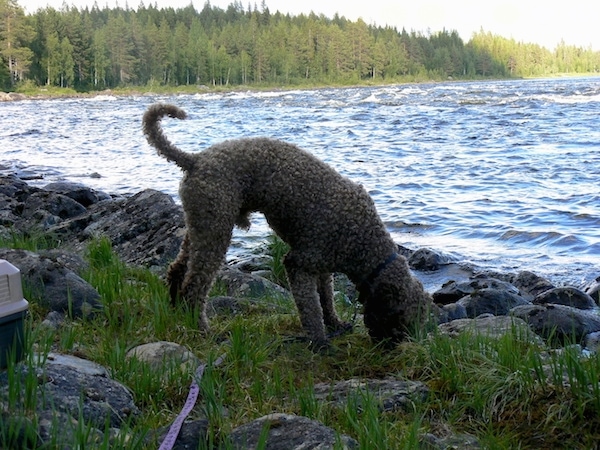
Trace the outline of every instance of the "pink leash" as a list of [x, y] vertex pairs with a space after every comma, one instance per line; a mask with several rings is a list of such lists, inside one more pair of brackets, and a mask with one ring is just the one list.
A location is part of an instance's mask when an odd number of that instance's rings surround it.
[[[190, 413], [195, 405], [200, 391], [199, 385], [207, 364], [203, 363], [197, 368], [185, 403], [181, 411], [172, 424], [165, 438], [159, 448], [159, 450], [172, 450], [174, 446], [184, 421]], [[225, 358], [225, 355], [222, 355], [213, 362], [213, 366], [217, 366], [221, 364]]]

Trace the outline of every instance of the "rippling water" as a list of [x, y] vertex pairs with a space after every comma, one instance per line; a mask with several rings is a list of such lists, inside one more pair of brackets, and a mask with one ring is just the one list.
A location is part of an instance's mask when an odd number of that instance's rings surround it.
[[[57, 179], [77, 181], [108, 192], [127, 194], [151, 187], [176, 196], [180, 170], [155, 154], [145, 142], [139, 127], [146, 106], [156, 101], [168, 101], [183, 107], [190, 115], [189, 121], [165, 121], [164, 128], [172, 141], [188, 151], [198, 151], [222, 139], [266, 135], [294, 142], [327, 162], [347, 176], [368, 187], [387, 226], [398, 242], [412, 248], [427, 247], [455, 255], [459, 260], [498, 270], [531, 270], [558, 282], [580, 283], [600, 276], [600, 78], [566, 79], [402, 85], [398, 86], [268, 92], [205, 93], [172, 97], [152, 96], [29, 101], [0, 104], [2, 114], [0, 171], [45, 176], [34, 183], [41, 186]], [[247, 250], [268, 233], [264, 220], [257, 219], [250, 233], [236, 232], [233, 253]]]

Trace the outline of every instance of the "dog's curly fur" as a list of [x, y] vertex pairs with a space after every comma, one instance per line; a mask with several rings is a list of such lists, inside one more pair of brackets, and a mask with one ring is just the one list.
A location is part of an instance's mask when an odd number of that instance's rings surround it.
[[[346, 328], [335, 312], [333, 301], [332, 272], [345, 273], [358, 288], [360, 301], [364, 306], [364, 321], [373, 340], [401, 341], [405, 337], [409, 327], [422, 322], [432, 300], [420, 283], [411, 275], [405, 258], [397, 254], [397, 247], [378, 215], [372, 200], [363, 187], [342, 176], [319, 159], [291, 144], [274, 139], [258, 138], [225, 141], [198, 153], [183, 152], [168, 141], [159, 124], [164, 116], [181, 119], [186, 117], [185, 112], [174, 105], [154, 104], [143, 116], [143, 129], [149, 143], [156, 148], [160, 155], [177, 164], [184, 172], [179, 191], [184, 211], [187, 230], [179, 255], [169, 268], [167, 277], [171, 298], [198, 302], [204, 312], [207, 294], [229, 246], [233, 227], [249, 228], [249, 214], [258, 211], [264, 214], [269, 225], [291, 248], [284, 261], [289, 282], [305, 332], [315, 345], [326, 345], [328, 332]], [[208, 331], [207, 316], [202, 312], [199, 327]]]

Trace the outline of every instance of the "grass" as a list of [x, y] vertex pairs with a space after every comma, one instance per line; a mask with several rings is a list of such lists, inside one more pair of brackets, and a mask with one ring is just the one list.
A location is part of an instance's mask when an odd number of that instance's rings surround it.
[[[212, 318], [213, 332], [205, 338], [195, 329], [199, 311], [182, 306], [171, 307], [163, 281], [147, 270], [127, 266], [115, 255], [107, 239], [92, 241], [85, 255], [90, 267], [82, 276], [99, 290], [106, 310], [92, 321], [69, 320], [56, 332], [37, 327], [47, 312], [33, 307], [26, 324], [26, 357], [23, 364], [32, 368], [41, 363], [32, 355], [39, 352], [42, 360], [51, 351], [74, 354], [106, 366], [112, 377], [130, 387], [142, 415], [134, 422], [124, 425], [116, 442], [98, 434], [81, 419], [69, 431], [56, 429], [53, 438], [57, 446], [66, 435], [79, 447], [137, 449], [146, 448], [140, 436], [172, 422], [185, 402], [192, 374], [167, 363], [159, 372], [138, 361], [124, 358], [127, 351], [138, 344], [162, 340], [180, 343], [208, 363], [225, 353], [226, 359], [217, 367], [208, 366], [201, 381], [201, 397], [192, 418], [209, 418], [209, 448], [225, 441], [230, 430], [273, 411], [307, 416], [357, 440], [361, 449], [385, 448], [416, 449], [421, 433], [442, 433], [446, 430], [475, 435], [486, 449], [593, 448], [600, 439], [600, 356], [583, 357], [575, 346], [557, 350], [539, 347], [516, 331], [498, 339], [469, 335], [452, 338], [434, 333], [428, 337], [420, 335], [390, 351], [372, 345], [360, 323], [354, 332], [336, 339], [332, 350], [318, 355], [310, 351], [306, 344], [287, 339], [302, 332], [293, 303], [287, 304], [285, 311], [266, 315], [257, 310], [242, 316]], [[341, 381], [351, 378], [382, 378], [391, 376], [420, 381], [427, 385], [431, 393], [407, 411], [384, 412], [373, 394], [357, 391], [343, 407], [319, 401], [312, 390], [316, 383]], [[11, 419], [0, 423], [0, 447], [11, 447], [26, 417], [25, 435], [35, 442], [37, 376], [33, 370], [24, 378], [17, 376], [13, 361], [8, 368], [8, 390], [2, 401], [12, 412]], [[340, 299], [338, 308], [346, 321], [354, 314], [354, 306]], [[27, 240], [15, 237], [0, 242], [0, 246], [25, 245]], [[39, 249], [39, 242], [26, 244]]]

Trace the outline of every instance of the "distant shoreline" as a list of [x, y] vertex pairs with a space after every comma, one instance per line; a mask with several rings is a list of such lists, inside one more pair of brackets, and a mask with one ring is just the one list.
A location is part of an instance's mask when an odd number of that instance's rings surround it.
[[462, 83], [487, 81], [530, 80], [565, 78], [600, 78], [600, 73], [591, 73], [583, 74], [565, 73], [538, 77], [514, 78], [449, 79], [445, 80], [428, 79], [400, 81], [389, 83], [342, 85], [326, 85], [270, 86], [255, 86], [245, 85], [209, 87], [205, 85], [185, 86], [136, 87], [116, 89], [109, 89], [98, 91], [78, 92], [70, 88], [46, 87], [38, 87], [37, 90], [31, 89], [24, 91], [0, 92], [0, 103], [27, 100], [47, 100], [81, 98], [92, 98], [100, 96], [113, 96], [118, 97], [164, 95], [190, 95], [202, 93], [224, 93], [246, 91], [265, 92], [281, 92], [297, 90], [336, 89], [387, 86], [415, 84], [440, 83]]

